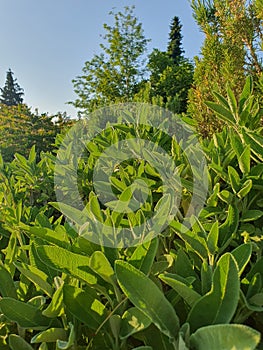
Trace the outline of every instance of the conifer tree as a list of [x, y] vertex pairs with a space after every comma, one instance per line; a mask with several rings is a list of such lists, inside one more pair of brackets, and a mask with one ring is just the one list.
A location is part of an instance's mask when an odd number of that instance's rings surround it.
[[0, 103], [2, 103], [8, 106], [16, 106], [23, 103], [23, 99], [22, 97], [24, 94], [23, 90], [16, 81], [17, 80], [13, 78], [13, 72], [9, 69], [6, 76], [6, 80], [5, 85], [4, 87], [0, 89], [1, 91]]
[[176, 15], [172, 20], [171, 24], [170, 29], [168, 46], [167, 50], [168, 56], [175, 62], [173, 63], [177, 63], [182, 59], [184, 51], [182, 48], [182, 33], [181, 35], [182, 26], [178, 17]]

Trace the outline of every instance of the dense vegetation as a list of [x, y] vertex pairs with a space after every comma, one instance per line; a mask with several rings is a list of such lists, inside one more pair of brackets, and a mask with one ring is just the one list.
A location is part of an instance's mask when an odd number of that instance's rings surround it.
[[[263, 349], [263, 224], [263, 178], [262, 89], [262, 63], [256, 49], [262, 45], [263, 7], [261, 1], [248, 2], [240, 0], [235, 2], [223, 1], [192, 1], [194, 14], [206, 37], [201, 57], [196, 61], [195, 68], [183, 55], [180, 20], [173, 17], [167, 52], [153, 50], [145, 67], [141, 62], [147, 41], [132, 8], [126, 8], [123, 13], [112, 13], [115, 19], [113, 28], [105, 24], [107, 44], [101, 46], [106, 55], [96, 56], [84, 66], [83, 75], [73, 81], [79, 97], [74, 103], [89, 120], [83, 119], [80, 129], [85, 133], [86, 124], [95, 129], [99, 126], [102, 131], [86, 143], [81, 155], [74, 152], [78, 147], [74, 132], [68, 134], [66, 148], [62, 129], [57, 130], [51, 119], [43, 128], [28, 127], [31, 121], [41, 126], [41, 116], [34, 116], [25, 104], [1, 105], [1, 150], [5, 159], [0, 158], [0, 242], [1, 253], [0, 274], [0, 349], [16, 350], [95, 349], [182, 350]], [[122, 121], [117, 114], [117, 123], [109, 124], [103, 109], [96, 112], [97, 108], [120, 102], [146, 102], [159, 107], [142, 107], [137, 121], [135, 103]], [[140, 139], [140, 155], [126, 158], [113, 166], [105, 161], [105, 151], [118, 143], [132, 145], [133, 138]], [[158, 213], [155, 226], [158, 235], [140, 244], [135, 228], [142, 227], [144, 233], [154, 212]], [[113, 245], [120, 228], [132, 231], [137, 245]], [[171, 164], [176, 166], [176, 179], [181, 183], [167, 189], [162, 170]], [[146, 123], [152, 110], [160, 111], [161, 106], [170, 109], [158, 127]], [[94, 188], [93, 178], [98, 161], [102, 172], [101, 182]], [[166, 222], [175, 198], [181, 192], [176, 214]], [[195, 212], [193, 197], [200, 201], [205, 194], [206, 200], [197, 216]], [[230, 32], [241, 19], [248, 22], [243, 32]], [[134, 62], [123, 59], [130, 49], [129, 44], [136, 46]], [[54, 144], [48, 147], [42, 142], [49, 129]], [[115, 195], [107, 203], [96, 192], [100, 184], [105, 197]], [[58, 203], [60, 190], [70, 199], [67, 203]], [[72, 190], [71, 181], [77, 176], [77, 192]], [[16, 145], [15, 138], [24, 133], [21, 145]], [[193, 147], [194, 138], [199, 141], [200, 149]], [[230, 50], [231, 46], [236, 49], [236, 61]], [[78, 207], [78, 196], [82, 198], [83, 208]], [[113, 117], [115, 108], [111, 107], [108, 114]], [[192, 153], [195, 160], [195, 166], [189, 161]], [[194, 186], [197, 177], [199, 183], [198, 191]], [[171, 130], [164, 132], [167, 122]], [[121, 149], [116, 151], [121, 160]], [[148, 69], [148, 77], [142, 73]], [[163, 149], [166, 155], [157, 153]]]

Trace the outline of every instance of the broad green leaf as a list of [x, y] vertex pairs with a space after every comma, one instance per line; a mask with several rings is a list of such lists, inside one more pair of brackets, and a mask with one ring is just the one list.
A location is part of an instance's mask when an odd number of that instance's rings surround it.
[[[62, 213], [69, 219], [75, 223], [79, 225], [83, 225], [86, 221], [85, 216], [82, 211], [81, 211], [62, 202], [50, 202], [49, 204]], [[87, 211], [84, 212], [87, 213]]]
[[58, 340], [67, 340], [67, 332], [62, 328], [50, 328], [37, 334], [31, 339], [31, 343], [38, 343], [47, 342], [45, 343], [51, 342], [55, 342]]
[[231, 88], [228, 85], [227, 90], [227, 95], [229, 106], [236, 120], [236, 122], [238, 122], [237, 109], [237, 101], [233, 92]]
[[134, 350], [153, 350], [153, 348], [149, 346], [142, 346], [138, 347], [132, 349]]
[[212, 102], [208, 101], [204, 103], [217, 114], [220, 119], [234, 126], [236, 125], [236, 122], [234, 117], [230, 110], [219, 104]]
[[129, 263], [147, 275], [150, 273], [152, 266], [153, 262], [155, 258], [158, 247], [158, 240], [159, 239], [155, 238], [152, 240], [144, 243], [136, 248], [129, 260]]
[[30, 344], [27, 343], [23, 338], [18, 335], [14, 334], [10, 334], [8, 338], [8, 342], [11, 349], [12, 350], [33, 350], [33, 349]]
[[246, 266], [250, 260], [252, 252], [252, 245], [249, 243], [245, 243], [247, 244], [243, 244], [233, 250], [231, 253], [235, 259], [237, 263], [239, 271], [239, 276], [241, 276], [241, 275], [244, 270]]
[[238, 193], [237, 192], [237, 196], [240, 198], [242, 198], [246, 197], [252, 188], [253, 183], [251, 179], [247, 179], [249, 180], [246, 180], [242, 186], [242, 187]]
[[233, 198], [233, 193], [232, 193], [227, 190], [223, 190], [217, 194], [219, 195], [218, 196], [220, 199], [228, 204], [230, 204], [232, 202]]
[[232, 167], [230, 166], [228, 166], [228, 174], [230, 183], [232, 188], [235, 194], [236, 193], [239, 191], [240, 187], [240, 180], [238, 172]]
[[115, 264], [116, 273], [119, 284], [125, 294], [137, 308], [141, 310], [161, 331], [172, 339], [176, 338], [179, 330], [179, 320], [172, 306], [164, 296], [161, 290], [157, 287], [155, 283], [148, 278], [145, 274], [138, 270], [128, 263], [123, 261], [117, 260]]
[[227, 217], [225, 221], [219, 228], [219, 245], [222, 251], [224, 248], [224, 244], [225, 246], [230, 239], [231, 241], [231, 239], [236, 232], [239, 224], [239, 213], [238, 208], [234, 205], [229, 205], [227, 213]]
[[239, 114], [241, 114], [243, 109], [244, 104], [249, 97], [251, 96], [253, 89], [253, 80], [251, 76], [250, 76], [246, 78], [246, 81], [243, 89], [239, 99]]
[[236, 262], [230, 253], [226, 253], [219, 260], [213, 275], [212, 290], [198, 300], [189, 313], [187, 322], [190, 324], [192, 332], [200, 327], [213, 324], [224, 323], [229, 323], [235, 313], [239, 298], [239, 290], [240, 284], [239, 280], [237, 263]]
[[51, 285], [47, 282], [48, 278], [48, 276], [43, 272], [35, 267], [28, 265], [24, 263], [18, 263], [18, 262], [14, 264], [19, 271], [25, 276], [33, 283], [34, 283], [36, 287], [41, 289], [43, 291], [50, 297], [51, 297], [53, 293], [53, 289]]
[[212, 279], [213, 275], [212, 266], [205, 261], [202, 263], [201, 274], [201, 279], [202, 295], [206, 294], [211, 290], [212, 284]]
[[0, 292], [2, 297], [10, 297], [16, 299], [17, 299], [17, 294], [14, 282], [12, 277], [9, 271], [1, 264], [0, 267]]
[[250, 145], [250, 149], [252, 153], [257, 156], [259, 160], [263, 161], [263, 137], [259, 135], [258, 135], [254, 132], [248, 132], [250, 131], [244, 128], [242, 131], [242, 134], [245, 141], [247, 145]]
[[37, 247], [37, 253], [42, 262], [54, 269], [57, 269], [67, 274], [71, 275], [84, 281], [89, 284], [97, 284], [97, 279], [93, 271], [90, 269], [89, 264], [90, 260], [89, 257], [73, 253], [69, 251], [59, 247], [51, 246], [47, 246], [46, 245]]
[[263, 211], [259, 210], [247, 210], [242, 216], [240, 220], [243, 222], [247, 222], [254, 221], [262, 217], [263, 215]]
[[216, 221], [212, 226], [208, 235], [207, 240], [207, 244], [210, 254], [214, 255], [217, 252], [218, 248], [219, 229], [218, 221]]
[[54, 293], [52, 297], [51, 301], [46, 309], [42, 311], [42, 314], [47, 317], [52, 318], [54, 318], [62, 315], [64, 311], [63, 304], [63, 283]]
[[191, 230], [184, 226], [180, 223], [174, 220], [170, 223], [170, 227], [174, 229], [180, 238], [188, 244], [190, 248], [194, 250], [199, 257], [203, 260], [207, 259], [208, 257], [208, 249], [207, 244], [204, 238], [197, 235]]
[[[152, 323], [149, 327], [142, 332], [142, 335], [139, 339], [141, 339], [148, 346], [152, 347], [152, 349], [169, 350], [173, 350], [177, 349], [175, 344], [171, 343], [170, 339], [161, 332]], [[138, 338], [141, 333], [137, 333], [136, 336]]]
[[114, 284], [114, 271], [111, 265], [105, 255], [100, 251], [95, 251], [90, 258], [89, 267], [108, 283]]
[[250, 171], [251, 154], [250, 149], [250, 145], [247, 145], [244, 150], [242, 154], [238, 158], [239, 167], [243, 174], [248, 174]]
[[72, 314], [79, 320], [90, 327], [92, 329], [96, 330], [104, 320], [107, 316], [105, 307], [96, 297], [95, 293], [89, 289], [85, 290], [85, 291], [79, 288], [72, 286], [64, 285], [63, 289], [64, 301], [65, 305], [70, 312]]
[[51, 320], [45, 317], [44, 317], [39, 309], [26, 303], [8, 297], [0, 299], [0, 308], [2, 312], [6, 317], [12, 321], [18, 323], [19, 327], [25, 328], [40, 329], [47, 328]]
[[171, 287], [184, 299], [187, 304], [191, 307], [201, 298], [201, 295], [197, 293], [194, 289], [190, 287], [189, 283], [187, 283], [187, 280], [177, 275], [167, 273], [169, 274], [163, 274], [159, 275], [160, 279]]
[[235, 350], [255, 350], [260, 341], [260, 333], [253, 329], [244, 325], [238, 324], [230, 324], [226, 325], [213, 325], [200, 328], [195, 333], [191, 335], [190, 339], [190, 343], [193, 348], [197, 350]]
[[[45, 227], [41, 227], [33, 226], [34, 227], [29, 226], [27, 230], [31, 234], [44, 240], [47, 242], [63, 248], [68, 249], [70, 248], [70, 243], [67, 235], [66, 232], [55, 231], [51, 229]], [[24, 226], [23, 229], [25, 229]]]
[[75, 342], [75, 333], [74, 325], [71, 323], [69, 323], [70, 333], [67, 341], [59, 340], [58, 339], [56, 343], [57, 349], [58, 350], [64, 350], [71, 349]]
[[122, 317], [120, 333], [120, 339], [125, 339], [132, 335], [133, 334], [138, 332], [141, 331], [146, 328], [151, 324], [151, 320], [142, 312], [137, 308], [133, 307], [125, 311]]

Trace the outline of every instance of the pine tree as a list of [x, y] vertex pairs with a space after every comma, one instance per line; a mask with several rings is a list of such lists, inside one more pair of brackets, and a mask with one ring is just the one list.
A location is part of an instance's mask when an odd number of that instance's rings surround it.
[[179, 62], [182, 59], [184, 51], [182, 48], [182, 37], [181, 32], [182, 26], [178, 17], [176, 15], [172, 20], [171, 24], [170, 29], [168, 46], [167, 51], [169, 57], [172, 58], [175, 64]]
[[21, 88], [13, 77], [13, 72], [9, 69], [6, 76], [6, 80], [5, 85], [4, 87], [0, 89], [1, 90], [1, 94], [0, 103], [2, 103], [8, 106], [16, 106], [23, 103], [23, 99], [22, 97], [24, 94], [23, 89]]

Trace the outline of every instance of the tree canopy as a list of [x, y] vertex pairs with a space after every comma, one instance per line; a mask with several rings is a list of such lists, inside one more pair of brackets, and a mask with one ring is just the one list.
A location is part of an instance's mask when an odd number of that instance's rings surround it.
[[86, 62], [82, 71], [82, 75], [73, 80], [74, 90], [78, 97], [72, 104], [76, 107], [87, 113], [91, 112], [99, 107], [114, 103], [131, 101], [137, 91], [145, 70], [145, 58], [146, 48], [148, 40], [145, 37], [142, 25], [134, 15], [134, 7], [125, 7], [123, 12], [117, 12], [111, 11], [110, 14], [114, 20], [113, 26], [104, 23], [104, 29], [106, 33], [103, 37], [104, 43], [100, 44], [103, 53], [95, 55], [91, 60]]
[[0, 89], [1, 91], [0, 103], [2, 103], [8, 106], [16, 106], [19, 104], [23, 103], [23, 99], [22, 97], [24, 94], [23, 90], [16, 81], [17, 80], [13, 78], [13, 72], [9, 69], [6, 76], [6, 81], [4, 87]]

